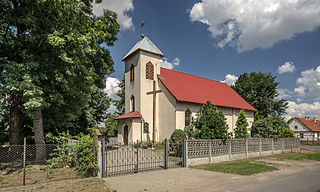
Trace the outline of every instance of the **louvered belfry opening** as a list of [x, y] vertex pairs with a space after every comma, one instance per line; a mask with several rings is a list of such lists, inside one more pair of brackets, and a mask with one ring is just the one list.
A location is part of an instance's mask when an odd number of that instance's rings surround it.
[[153, 64], [149, 61], [146, 65], [146, 79], [154, 80], [154, 68]]

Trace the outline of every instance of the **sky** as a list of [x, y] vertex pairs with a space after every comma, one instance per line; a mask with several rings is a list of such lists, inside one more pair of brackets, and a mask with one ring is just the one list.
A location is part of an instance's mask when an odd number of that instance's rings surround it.
[[[93, 4], [94, 12], [97, 16], [102, 13], [105, 8], [117, 12], [121, 31], [117, 34], [118, 39], [113, 47], [109, 47], [114, 63], [115, 72], [106, 77], [106, 91], [112, 98], [116, 99], [117, 86], [122, 78], [124, 71], [124, 63], [120, 60], [141, 38], [141, 24], [144, 20], [144, 34], [165, 54], [161, 61], [163, 67], [190, 74], [223, 82], [232, 85], [242, 73], [259, 72], [272, 73], [279, 84], [278, 88], [279, 98], [288, 100], [289, 106], [286, 117], [298, 116], [302, 117], [307, 116], [320, 118], [320, 0], [239, 0], [235, 1], [225, 0], [133, 0], [103, 0], [101, 4]], [[115, 110], [114, 105], [109, 109], [110, 113]]]

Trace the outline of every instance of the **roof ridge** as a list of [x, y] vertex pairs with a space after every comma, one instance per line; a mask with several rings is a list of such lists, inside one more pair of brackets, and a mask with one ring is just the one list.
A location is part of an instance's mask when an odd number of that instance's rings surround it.
[[162, 69], [172, 71], [178, 73], [184, 74], [190, 76], [196, 77], [202, 79], [210, 81], [212, 81], [227, 85], [226, 83], [220, 81], [214, 80], [211, 79], [198, 76], [187, 73], [182, 72], [173, 70], [171, 69], [166, 69], [168, 68], [159, 67]]

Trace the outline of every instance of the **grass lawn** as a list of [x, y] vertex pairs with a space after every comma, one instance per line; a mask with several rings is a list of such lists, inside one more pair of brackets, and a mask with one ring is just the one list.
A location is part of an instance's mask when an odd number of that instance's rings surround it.
[[92, 192], [112, 192], [112, 191], [106, 184], [106, 182], [101, 179], [95, 178], [91, 179], [71, 181], [70, 181], [62, 183], [43, 185], [38, 186], [34, 187], [30, 187], [12, 190], [8, 190], [11, 192], [34, 192], [32, 191], [43, 192], [60, 191], [62, 192], [67, 191], [71, 192], [71, 191], [75, 192], [79, 191]]
[[316, 146], [320, 146], [320, 141], [319, 143], [315, 142], [314, 143], [312, 142], [307, 142], [309, 143], [305, 142], [306, 143], [302, 142], [301, 141], [301, 145], [305, 145]]
[[320, 161], [320, 152], [316, 152], [307, 150], [301, 150], [300, 152], [296, 153], [292, 153], [284, 154], [274, 155], [275, 158], [280, 159], [298, 160], [313, 160]]
[[205, 170], [216, 171], [226, 173], [232, 173], [242, 175], [251, 175], [263, 172], [270, 171], [278, 170], [277, 168], [257, 163], [253, 163], [248, 161], [249, 160], [239, 160], [237, 161], [227, 162], [211, 164], [205, 164], [201, 165], [191, 166], [193, 168], [203, 169]]

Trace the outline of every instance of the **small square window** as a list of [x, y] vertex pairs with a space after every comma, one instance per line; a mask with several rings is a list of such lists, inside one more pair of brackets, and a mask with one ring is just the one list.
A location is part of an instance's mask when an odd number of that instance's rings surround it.
[[298, 127], [296, 126], [293, 127], [296, 129], [298, 129]]
[[304, 133], [300, 133], [300, 138], [304, 138]]

